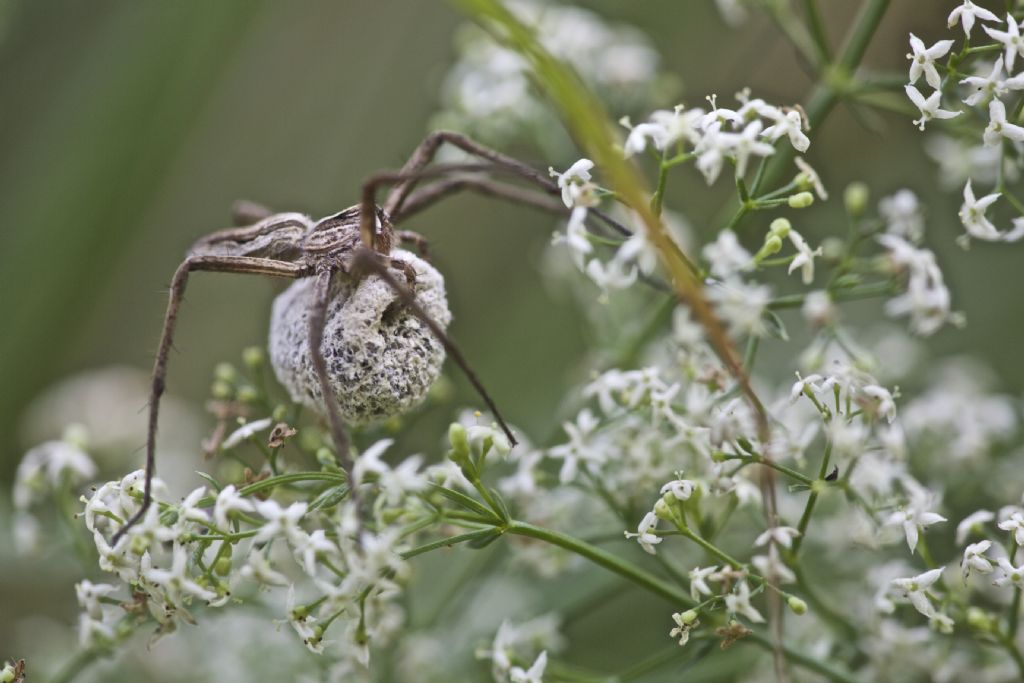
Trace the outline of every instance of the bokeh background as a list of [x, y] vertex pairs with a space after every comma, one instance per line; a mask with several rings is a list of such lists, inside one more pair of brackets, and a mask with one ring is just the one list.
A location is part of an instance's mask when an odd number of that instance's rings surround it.
[[[232, 201], [247, 197], [276, 208], [324, 215], [356, 202], [360, 181], [372, 171], [399, 166], [429, 129], [438, 105], [438, 89], [453, 56], [453, 34], [463, 19], [449, 4], [421, 0], [281, 2], [246, 0], [113, 1], [3, 0], [0, 4], [0, 486], [8, 486], [20, 455], [39, 434], [27, 434], [23, 419], [35, 396], [68, 374], [116, 363], [149, 371], [166, 301], [166, 285], [191, 241], [228, 223]], [[565, 388], [589, 371], [581, 354], [589, 333], [571, 299], [547, 288], [538, 268], [556, 222], [528, 210], [469, 196], [452, 199], [407, 225], [431, 238], [435, 262], [446, 275], [455, 319], [452, 330], [507, 413], [529, 433], [546, 434], [558, 424]], [[883, 114], [869, 131], [841, 108], [814, 135], [809, 157], [837, 199], [847, 182], [864, 179], [877, 197], [911, 187], [928, 207], [930, 247], [936, 251], [958, 308], [970, 312], [966, 330], [947, 329], [927, 342], [939, 354], [971, 348], [992, 365], [1010, 393], [1019, 394], [1024, 378], [1019, 352], [1023, 332], [1019, 250], [978, 243], [967, 253], [956, 247], [958, 195], [942, 191], [910, 118]], [[726, 29], [710, 0], [578, 3], [647, 32], [691, 105], [713, 92], [726, 99], [746, 85], [771, 102], [800, 102], [811, 80], [773, 26], [756, 14], [741, 29]], [[270, 301], [281, 285], [261, 277], [201, 274], [192, 279], [172, 358], [169, 391], [200, 407], [215, 364], [265, 340]], [[904, 70], [908, 30], [932, 42], [943, 37], [951, 0], [896, 0], [864, 61], [871, 67]], [[3, 573], [0, 602], [0, 645], [9, 634], [3, 615], [15, 605], [73, 620], [72, 594], [42, 598], [52, 585]], [[681, 174], [669, 192], [668, 206], [686, 214], [697, 233], [707, 236], [728, 188], [707, 189], [695, 174]], [[833, 44], [859, 6], [852, 2], [822, 2]], [[466, 384], [454, 376], [455, 395], [428, 424], [441, 425], [455, 407], [474, 400]], [[436, 450], [437, 427], [407, 435], [412, 446]], [[814, 209], [801, 217], [808, 236], [839, 233], [844, 226], [813, 225]], [[538, 165], [564, 167], [575, 158], [539, 159], [535, 150], [508, 149]]]

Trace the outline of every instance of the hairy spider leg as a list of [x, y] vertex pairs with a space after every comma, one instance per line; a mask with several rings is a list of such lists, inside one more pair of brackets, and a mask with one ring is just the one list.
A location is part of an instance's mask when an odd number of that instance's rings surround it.
[[143, 518], [152, 502], [152, 480], [155, 469], [155, 452], [160, 400], [165, 390], [167, 369], [176, 323], [190, 273], [196, 271], [220, 272], [267, 275], [295, 279], [310, 275], [306, 265], [256, 257], [202, 255], [188, 257], [175, 271], [171, 284], [169, 298], [153, 372], [149, 408], [143, 500], [140, 509], [113, 535], [112, 544], [116, 544], [130, 528]]

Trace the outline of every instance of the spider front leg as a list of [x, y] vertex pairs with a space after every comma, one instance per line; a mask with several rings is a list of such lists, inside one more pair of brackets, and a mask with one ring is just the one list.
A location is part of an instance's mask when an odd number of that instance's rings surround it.
[[188, 257], [176, 270], [171, 283], [168, 305], [153, 370], [149, 407], [143, 499], [140, 509], [113, 535], [112, 545], [116, 545], [129, 529], [144, 517], [152, 503], [152, 480], [155, 469], [155, 452], [160, 400], [165, 390], [168, 363], [178, 316], [190, 273], [196, 271], [259, 274], [295, 279], [309, 275], [305, 265], [255, 257], [198, 255]]

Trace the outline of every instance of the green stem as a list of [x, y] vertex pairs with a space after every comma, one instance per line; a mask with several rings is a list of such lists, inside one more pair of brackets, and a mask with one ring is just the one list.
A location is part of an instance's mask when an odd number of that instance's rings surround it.
[[[263, 491], [287, 484], [309, 481], [326, 481], [338, 484], [348, 482], [347, 477], [341, 473], [308, 471], [275, 476], [242, 487], [238, 492], [242, 496], [250, 496]], [[208, 507], [214, 505], [216, 501], [216, 496], [207, 496], [198, 502], [198, 507]]]
[[818, 4], [815, 0], [803, 0], [803, 4], [810, 33], [821, 60], [822, 64], [827, 64], [830, 60], [828, 41], [824, 23]]
[[741, 569], [745, 565], [729, 555], [710, 542], [704, 539], [684, 526], [680, 526], [679, 529], [682, 534], [702, 547], [706, 552], [724, 562], [734, 569]]
[[422, 545], [401, 553], [402, 559], [410, 559], [418, 555], [437, 549], [447, 547], [449, 548], [457, 544], [485, 538], [500, 532], [495, 526], [485, 528], [436, 540]]
[[[809, 496], [797, 528], [800, 534], [793, 540], [792, 555], [794, 559], [796, 558], [806, 533], [808, 526], [819, 496], [819, 492], [817, 488], [812, 485], [811, 492]], [[819, 471], [818, 480], [823, 481], [828, 472], [832, 450], [832, 441], [827, 442]]]

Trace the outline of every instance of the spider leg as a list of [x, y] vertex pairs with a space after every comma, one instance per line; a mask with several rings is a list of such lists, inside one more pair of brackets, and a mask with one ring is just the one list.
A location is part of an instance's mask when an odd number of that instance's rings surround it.
[[244, 199], [238, 200], [231, 206], [231, 212], [233, 225], [240, 227], [254, 224], [269, 217], [276, 212], [259, 203]]
[[[401, 170], [403, 174], [411, 174], [426, 167], [434, 158], [441, 145], [446, 142], [472, 155], [485, 160], [525, 180], [533, 183], [549, 193], [557, 194], [559, 189], [549, 176], [516, 159], [481, 144], [462, 134], [450, 131], [435, 131], [427, 136], [415, 150]], [[390, 215], [399, 212], [406, 197], [416, 184], [418, 179], [411, 175], [407, 179], [394, 187], [385, 201], [383, 208]]]
[[429, 243], [426, 237], [414, 231], [404, 230], [400, 230], [395, 233], [400, 242], [410, 243], [415, 246], [421, 257], [425, 258], [429, 258]]
[[308, 318], [309, 330], [308, 334], [311, 358], [327, 412], [329, 427], [338, 452], [339, 462], [349, 476], [351, 492], [355, 501], [355, 487], [352, 479], [353, 467], [349, 442], [341, 416], [337, 398], [331, 386], [326, 362], [321, 349], [330, 298], [330, 292], [335, 270], [327, 268], [317, 272]]
[[141, 507], [113, 536], [112, 545], [116, 544], [130, 528], [143, 518], [152, 502], [151, 488], [155, 465], [155, 452], [160, 400], [165, 390], [168, 361], [178, 316], [190, 273], [194, 271], [203, 271], [268, 275], [295, 279], [308, 275], [308, 268], [303, 265], [262, 258], [231, 256], [204, 256], [189, 256], [174, 273], [160, 341], [153, 370], [149, 407], [143, 499]]
[[488, 196], [504, 199], [517, 204], [525, 204], [553, 213], [561, 214], [569, 211], [562, 202], [552, 197], [511, 184], [498, 181], [485, 176], [475, 175], [460, 175], [437, 181], [408, 195], [395, 214], [391, 215], [392, 222], [398, 223], [458, 191], [469, 190]]
[[398, 297], [431, 331], [442, 343], [446, 350], [470, 381], [498, 422], [513, 447], [517, 444], [514, 434], [481, 382], [459, 349], [438, 323], [432, 319], [418, 302], [413, 292], [405, 285], [399, 282], [390, 272], [377, 253], [364, 247], [356, 250], [352, 260], [353, 271], [375, 274], [391, 287]]

